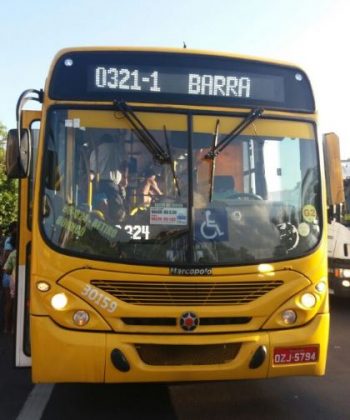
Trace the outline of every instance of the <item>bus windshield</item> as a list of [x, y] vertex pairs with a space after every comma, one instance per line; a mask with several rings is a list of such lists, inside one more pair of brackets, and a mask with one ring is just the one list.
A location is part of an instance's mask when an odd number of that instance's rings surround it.
[[44, 170], [42, 186], [41, 227], [47, 242], [64, 253], [98, 260], [172, 266], [217, 266], [251, 264], [295, 258], [306, 254], [318, 244], [322, 228], [320, 178], [314, 125], [306, 122], [260, 118], [250, 124], [219, 153], [210, 157], [210, 151], [242, 122], [247, 115], [208, 114], [202, 115], [198, 112], [166, 112], [159, 110], [135, 110], [136, 123], [131, 123], [126, 113], [116, 110], [69, 109], [60, 107], [49, 110], [45, 141]]

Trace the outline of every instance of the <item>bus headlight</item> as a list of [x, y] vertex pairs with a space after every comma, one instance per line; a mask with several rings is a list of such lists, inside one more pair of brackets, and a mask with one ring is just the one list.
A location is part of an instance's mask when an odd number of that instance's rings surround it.
[[86, 325], [89, 321], [89, 316], [87, 312], [83, 310], [79, 310], [75, 312], [73, 316], [73, 322], [78, 326], [82, 326]]
[[63, 310], [67, 304], [68, 302], [67, 296], [63, 293], [57, 293], [59, 294], [55, 294], [51, 299], [51, 305], [54, 309], [59, 310]]
[[272, 329], [287, 328], [304, 325], [308, 322], [315, 318], [323, 304], [326, 305], [328, 296], [327, 289], [327, 283], [325, 278], [321, 278], [318, 283], [309, 285], [308, 287], [292, 296], [278, 309], [273, 313], [263, 326], [264, 329]]
[[289, 325], [294, 324], [297, 318], [297, 315], [295, 311], [291, 309], [286, 309], [288, 310], [283, 311], [281, 315], [283, 320], [284, 324]]
[[316, 296], [311, 293], [303, 293], [305, 294], [301, 295], [300, 300], [301, 304], [306, 308], [309, 308], [307, 309], [314, 307], [316, 304]]

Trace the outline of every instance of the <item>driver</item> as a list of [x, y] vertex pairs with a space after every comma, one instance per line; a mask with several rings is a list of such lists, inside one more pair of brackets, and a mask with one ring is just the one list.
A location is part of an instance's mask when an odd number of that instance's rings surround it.
[[98, 193], [106, 195], [108, 202], [109, 221], [114, 224], [124, 220], [125, 216], [124, 198], [127, 185], [127, 172], [128, 168], [121, 156], [116, 147], [116, 142], [110, 134], [103, 134], [90, 156], [90, 179], [94, 181]]
[[219, 176], [215, 176], [213, 181], [214, 183], [213, 194], [213, 198], [216, 200], [223, 200], [229, 198], [231, 198], [234, 193], [238, 191], [235, 190], [235, 182], [233, 176], [230, 176], [223, 175]]

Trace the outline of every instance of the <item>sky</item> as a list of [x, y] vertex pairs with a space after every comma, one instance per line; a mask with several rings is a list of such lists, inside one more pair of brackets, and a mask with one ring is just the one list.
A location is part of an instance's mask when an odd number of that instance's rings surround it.
[[182, 47], [185, 41], [187, 48], [228, 52], [256, 57], [269, 58], [297, 64], [307, 72], [313, 86], [319, 118], [319, 133], [334, 132], [340, 137], [341, 159], [350, 158], [350, 136], [348, 102], [350, 95], [350, 76], [348, 55], [350, 34], [350, 2], [344, 0], [155, 0], [3, 0], [1, 7], [0, 44], [0, 121], [8, 129], [15, 127], [15, 110], [18, 97], [26, 89], [32, 88], [37, 89], [43, 88], [50, 64], [57, 51], [65, 47], [82, 46], [137, 46]]

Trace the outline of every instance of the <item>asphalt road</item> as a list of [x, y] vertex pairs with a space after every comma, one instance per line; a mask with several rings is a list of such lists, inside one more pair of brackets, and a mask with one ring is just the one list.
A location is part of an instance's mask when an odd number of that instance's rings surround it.
[[10, 336], [0, 335], [0, 419], [38, 420], [119, 419], [201, 419], [245, 419], [291, 419], [346, 420], [350, 419], [350, 300], [339, 300], [331, 299], [331, 331], [327, 374], [323, 377], [296, 377], [249, 381], [216, 382], [166, 385], [162, 384], [104, 385], [78, 384], [59, 384], [50, 389], [48, 401], [42, 412], [34, 417], [33, 411], [28, 410], [28, 401], [33, 400], [33, 393], [42, 397], [42, 389], [33, 387], [30, 382], [30, 372], [26, 369], [18, 370], [12, 368], [11, 361], [12, 342]]

